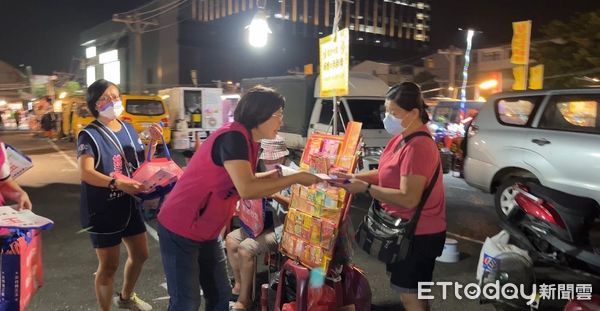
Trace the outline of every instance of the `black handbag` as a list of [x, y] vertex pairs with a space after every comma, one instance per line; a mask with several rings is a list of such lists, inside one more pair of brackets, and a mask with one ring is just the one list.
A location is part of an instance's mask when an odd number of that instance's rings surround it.
[[[384, 210], [377, 201], [374, 200], [369, 209], [367, 214], [358, 227], [355, 239], [359, 247], [370, 255], [387, 264], [391, 264], [404, 259], [408, 256], [411, 250], [415, 232], [421, 212], [440, 174], [441, 166], [441, 162], [424, 192], [412, 218], [409, 220], [401, 219], [391, 215]], [[411, 138], [418, 136], [431, 136], [424, 132], [416, 132], [404, 138], [402, 146], [406, 145]]]

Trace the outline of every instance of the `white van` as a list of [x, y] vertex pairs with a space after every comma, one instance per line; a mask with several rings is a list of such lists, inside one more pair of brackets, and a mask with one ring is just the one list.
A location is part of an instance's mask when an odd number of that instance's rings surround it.
[[[311, 76], [283, 76], [279, 77], [252, 78], [242, 80], [242, 92], [256, 85], [261, 85], [274, 88], [286, 98], [286, 103], [282, 128], [280, 134], [285, 140], [288, 148], [302, 150], [306, 143], [307, 136], [315, 132], [331, 133], [333, 128], [333, 111], [332, 98], [320, 97], [320, 86], [319, 79]], [[370, 74], [358, 72], [349, 72], [349, 94], [338, 98], [339, 107], [338, 130], [343, 133], [344, 126], [350, 121], [362, 122], [362, 134], [364, 142], [364, 150], [363, 165], [365, 169], [376, 168], [382, 149], [392, 137], [383, 128], [382, 117], [385, 112], [385, 95], [389, 87], [384, 81]]]

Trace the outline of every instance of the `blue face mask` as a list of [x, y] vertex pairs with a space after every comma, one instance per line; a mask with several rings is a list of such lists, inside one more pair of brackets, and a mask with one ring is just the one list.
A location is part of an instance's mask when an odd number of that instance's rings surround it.
[[401, 124], [402, 120], [395, 117], [391, 114], [387, 112], [385, 113], [385, 117], [383, 120], [384, 127], [386, 131], [392, 135], [397, 135], [402, 133], [405, 129]]

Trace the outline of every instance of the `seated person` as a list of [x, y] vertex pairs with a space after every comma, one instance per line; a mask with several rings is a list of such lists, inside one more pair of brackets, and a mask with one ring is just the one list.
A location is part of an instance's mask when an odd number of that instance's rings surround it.
[[[267, 252], [276, 252], [280, 241], [283, 230], [283, 223], [289, 201], [289, 189], [276, 194], [271, 197], [273, 202], [264, 214], [264, 228], [260, 235], [255, 238], [251, 238], [243, 227], [233, 231], [227, 235], [226, 240], [227, 256], [233, 270], [235, 280], [235, 284], [232, 290], [232, 298], [237, 300], [232, 304], [231, 309], [236, 311], [249, 310], [252, 306], [252, 288], [255, 271], [255, 261], [258, 256]], [[261, 145], [262, 151], [260, 157], [264, 164], [265, 171], [271, 171], [275, 169], [277, 164], [284, 164], [287, 156], [289, 152], [286, 147], [284, 141], [279, 137], [273, 140], [262, 140]]]

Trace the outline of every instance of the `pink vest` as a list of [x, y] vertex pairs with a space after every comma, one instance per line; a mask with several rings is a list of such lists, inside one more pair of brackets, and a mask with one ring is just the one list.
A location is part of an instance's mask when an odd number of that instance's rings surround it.
[[234, 131], [242, 133], [246, 139], [249, 147], [249, 161], [254, 172], [257, 165], [259, 145], [253, 141], [250, 132], [240, 123], [234, 122], [225, 125], [209, 136], [192, 158], [180, 179], [164, 203], [158, 216], [158, 220], [165, 228], [179, 235], [195, 241], [206, 241], [216, 239], [224, 226], [229, 222], [234, 212], [236, 204], [240, 197], [230, 177], [225, 168], [214, 163], [211, 154], [216, 138], [224, 133]]
[[[10, 176], [10, 167], [6, 157], [4, 143], [0, 143], [0, 179], [4, 179], [9, 176]], [[3, 205], [5, 202], [3, 197], [1, 193], [0, 194], [0, 205]]]

